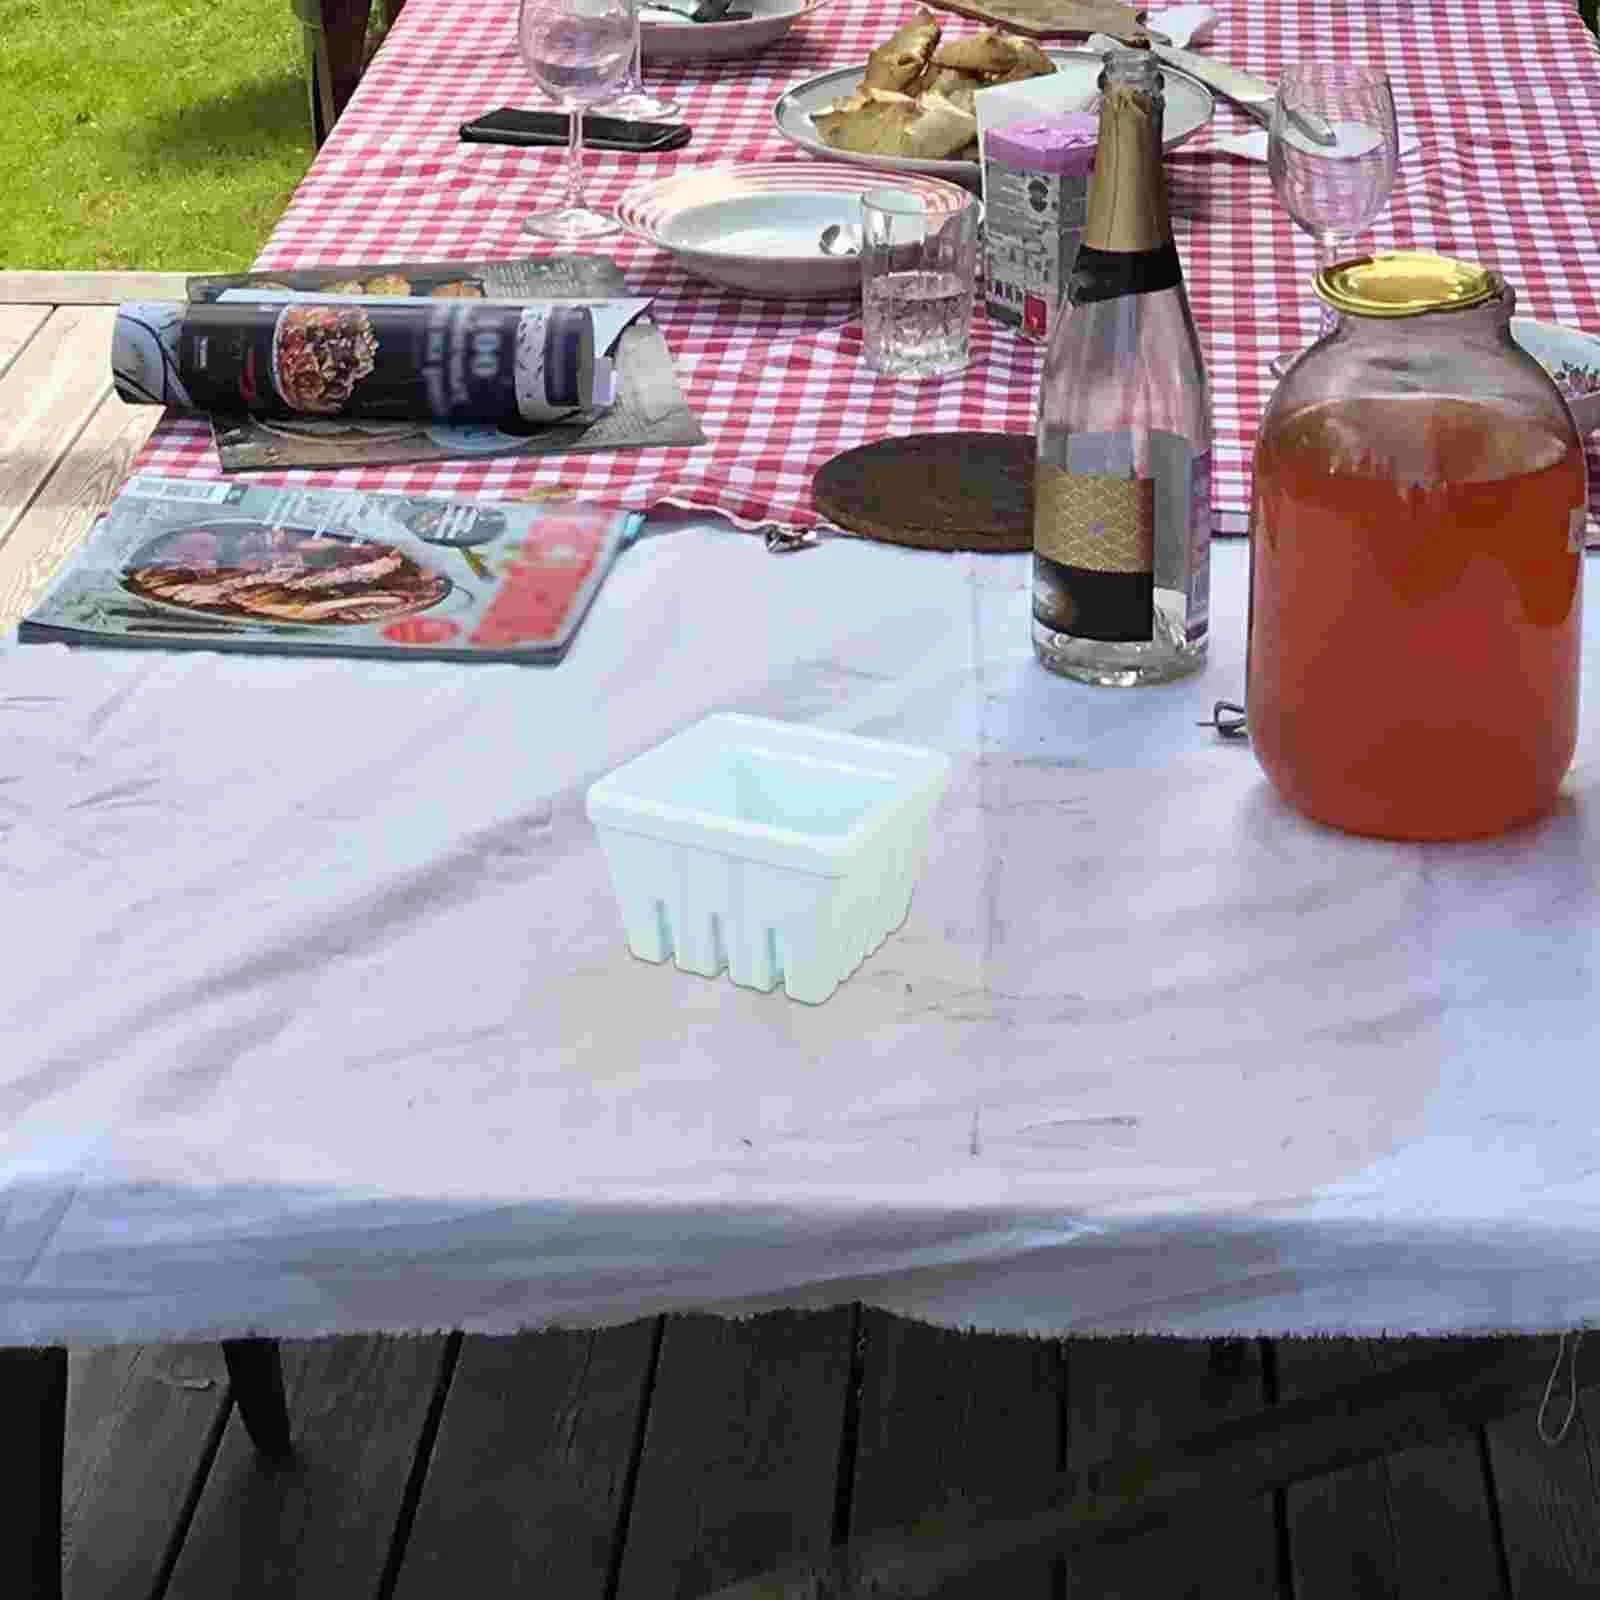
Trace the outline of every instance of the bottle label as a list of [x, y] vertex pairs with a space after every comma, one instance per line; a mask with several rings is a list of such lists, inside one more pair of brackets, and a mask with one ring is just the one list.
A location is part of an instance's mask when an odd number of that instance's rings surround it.
[[1155, 483], [1148, 479], [1067, 470], [1042, 462], [1037, 471], [1034, 528], [1035, 568], [1034, 615], [1045, 626], [1074, 637], [1117, 642], [1147, 641], [1154, 636]]
[[1155, 484], [1155, 588], [1165, 595], [1165, 608], [1182, 607], [1181, 618], [1174, 616], [1174, 626], [1181, 622], [1185, 638], [1192, 644], [1207, 633], [1211, 528], [1211, 457], [1209, 451], [1196, 451], [1188, 438], [1157, 429], [1148, 438], [1149, 473]]
[[1171, 240], [1158, 248], [1137, 252], [1119, 252], [1079, 244], [1068, 286], [1070, 302], [1076, 306], [1129, 296], [1160, 292], [1177, 287], [1182, 281], [1181, 259]]
[[1199, 452], [1193, 458], [1191, 483], [1187, 589], [1188, 608], [1186, 638], [1192, 643], [1206, 636], [1209, 630], [1209, 588], [1210, 560], [1213, 525], [1211, 497], [1212, 485], [1212, 462], [1210, 452]]
[[1071, 637], [1121, 642], [1153, 639], [1157, 597], [1165, 623], [1193, 644], [1208, 634], [1211, 537], [1211, 455], [1180, 434], [1154, 429], [1139, 448], [1129, 433], [1076, 434], [1067, 441], [1065, 466], [1041, 462], [1036, 473], [1034, 616], [1043, 625]]

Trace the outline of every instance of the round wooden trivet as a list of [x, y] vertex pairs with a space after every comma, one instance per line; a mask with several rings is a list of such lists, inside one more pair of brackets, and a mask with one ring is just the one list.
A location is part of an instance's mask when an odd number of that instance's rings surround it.
[[915, 435], [883, 440], [836, 455], [816, 472], [813, 488], [818, 513], [837, 526], [878, 541], [929, 549], [1021, 553], [1032, 549], [1032, 510], [1035, 443], [1033, 434], [953, 432]]

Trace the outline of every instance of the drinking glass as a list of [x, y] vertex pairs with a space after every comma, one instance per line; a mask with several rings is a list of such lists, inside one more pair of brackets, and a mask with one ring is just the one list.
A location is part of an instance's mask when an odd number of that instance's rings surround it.
[[970, 329], [975, 300], [980, 203], [972, 197], [957, 211], [942, 216], [930, 214], [926, 200], [916, 193], [888, 188], [865, 191], [861, 198], [862, 228], [863, 359], [886, 376], [909, 378], [946, 377], [968, 366]]
[[634, 45], [626, 77], [620, 94], [603, 102], [603, 108], [609, 115], [638, 119], [664, 119], [676, 116], [681, 110], [677, 102], [650, 94], [642, 85], [642, 24], [639, 14], [640, 6], [635, 6]]
[[583, 116], [587, 108], [611, 95], [624, 78], [635, 41], [637, 0], [521, 0], [519, 15], [519, 44], [526, 66], [537, 83], [568, 112], [571, 129], [563, 197], [558, 205], [532, 213], [522, 224], [524, 231], [564, 241], [580, 241], [617, 232], [620, 226], [615, 217], [586, 205], [583, 189]]
[[[1346, 242], [1366, 229], [1386, 208], [1393, 188], [1398, 152], [1396, 111], [1389, 79], [1381, 69], [1354, 63], [1303, 62], [1289, 66], [1280, 78], [1269, 130], [1268, 161], [1274, 191], [1294, 222], [1315, 239], [1319, 269], [1337, 261]], [[1325, 120], [1335, 137], [1331, 144], [1313, 138], [1304, 119], [1308, 113]], [[1323, 304], [1318, 339], [1328, 336], [1338, 323], [1335, 312]], [[1280, 377], [1303, 351], [1274, 358], [1270, 368]]]

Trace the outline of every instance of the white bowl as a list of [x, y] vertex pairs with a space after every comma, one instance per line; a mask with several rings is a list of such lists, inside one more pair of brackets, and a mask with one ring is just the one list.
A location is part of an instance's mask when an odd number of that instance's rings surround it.
[[951, 760], [939, 752], [736, 714], [712, 715], [598, 780], [587, 792], [586, 812], [596, 827], [633, 956], [713, 978], [725, 970], [735, 984], [769, 993], [781, 982], [789, 999], [821, 1004], [905, 919], [928, 841], [933, 811], [950, 778]]
[[[1513, 316], [1510, 327], [1513, 337], [1520, 346], [1552, 372], [1567, 363], [1593, 371], [1600, 380], [1600, 336], [1562, 325]], [[1580, 433], [1586, 434], [1600, 426], [1600, 381], [1596, 387], [1581, 395], [1564, 394]]]
[[753, 12], [746, 20], [693, 23], [664, 10], [653, 10], [646, 4], [640, 8], [641, 50], [644, 59], [652, 62], [737, 59], [756, 54], [784, 36], [803, 17], [820, 8], [828, 0], [735, 0], [734, 8]]
[[[832, 223], [860, 224], [860, 195], [883, 181], [863, 170], [820, 163], [781, 161], [683, 170], [628, 191], [616, 212], [627, 231], [670, 251], [687, 271], [717, 284], [757, 295], [799, 298], [858, 295], [861, 269], [858, 257], [825, 256], [820, 250], [820, 233]], [[934, 216], [950, 215], [972, 201], [970, 194], [956, 185], [920, 176], [904, 176], [895, 185], [921, 194]]]

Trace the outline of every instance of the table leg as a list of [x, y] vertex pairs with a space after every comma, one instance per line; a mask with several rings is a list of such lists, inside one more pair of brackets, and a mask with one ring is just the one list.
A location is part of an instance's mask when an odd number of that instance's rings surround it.
[[314, 138], [320, 148], [362, 77], [370, 0], [295, 0], [306, 33]]
[[279, 1345], [275, 1339], [250, 1338], [221, 1343], [233, 1399], [251, 1441], [262, 1455], [280, 1458], [290, 1455], [292, 1448]]
[[25, 1600], [62, 1600], [62, 1480], [67, 1388], [67, 1351], [62, 1347], [0, 1349], [0, 1415], [4, 1420], [0, 1458], [10, 1470], [1, 1472], [5, 1509], [0, 1514], [0, 1595]]

